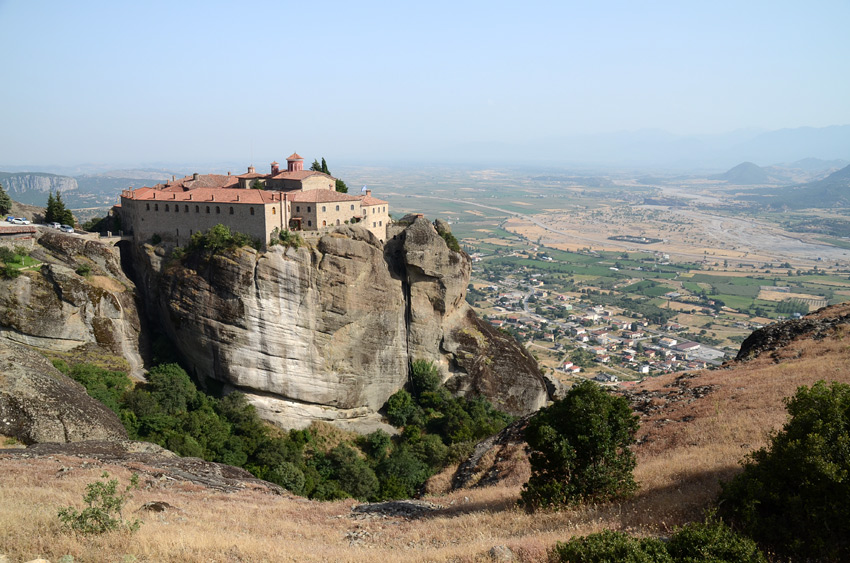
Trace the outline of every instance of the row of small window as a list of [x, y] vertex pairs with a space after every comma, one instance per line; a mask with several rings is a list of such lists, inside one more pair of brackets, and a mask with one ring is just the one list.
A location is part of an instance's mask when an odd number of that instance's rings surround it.
[[[164, 212], [170, 212], [170, 204], [164, 204]], [[221, 214], [221, 208], [217, 205], [215, 208], [215, 214]], [[173, 211], [175, 212], [179, 212], [180, 208], [179, 204], [175, 204]], [[255, 214], [254, 206], [249, 208], [250, 216]], [[194, 213], [200, 213], [200, 206], [195, 205]], [[184, 205], [184, 212], [189, 213], [190, 210], [188, 205]], [[211, 206], [205, 206], [207, 214], [211, 213]], [[150, 203], [146, 203], [146, 210], [150, 212], [151, 208]], [[159, 206], [156, 202], [154, 205], [154, 211], [159, 211]], [[229, 214], [234, 214], [234, 207], [229, 207]], [[276, 215], [276, 208], [272, 206], [272, 214]]]
[[[381, 212], [381, 213], [386, 212], [386, 208], [384, 207], [373, 207], [372, 209], [372, 213]], [[364, 216], [365, 214], [365, 209], [364, 211]]]

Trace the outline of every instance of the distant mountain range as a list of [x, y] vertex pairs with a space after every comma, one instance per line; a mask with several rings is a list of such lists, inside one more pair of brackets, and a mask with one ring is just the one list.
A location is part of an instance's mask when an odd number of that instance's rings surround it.
[[832, 173], [824, 178], [801, 184], [789, 186], [756, 190], [745, 198], [775, 209], [833, 208], [842, 207], [850, 207], [850, 165]]
[[[118, 170], [92, 175], [69, 176], [38, 172], [0, 172], [0, 184], [13, 200], [30, 205], [45, 206], [49, 191], [61, 193], [63, 200], [69, 208], [104, 207], [117, 203], [117, 197], [121, 190], [131, 186], [135, 187], [150, 186], [171, 178], [172, 174], [161, 171]], [[146, 172], [148, 176], [142, 176]]]
[[799, 185], [821, 179], [845, 166], [850, 165], [850, 161], [839, 159], [830, 161], [813, 158], [806, 158], [792, 163], [761, 167], [751, 162], [744, 162], [721, 174], [711, 175], [707, 179], [725, 182], [730, 185], [751, 186], [762, 186], [767, 185], [786, 186]]

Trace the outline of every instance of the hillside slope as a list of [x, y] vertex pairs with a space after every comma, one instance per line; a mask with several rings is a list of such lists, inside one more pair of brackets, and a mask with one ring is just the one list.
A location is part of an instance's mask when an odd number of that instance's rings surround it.
[[[641, 418], [636, 476], [642, 488], [633, 500], [616, 504], [530, 515], [517, 508], [524, 458], [523, 446], [515, 440], [513, 449], [482, 455], [482, 466], [512, 470], [509, 480], [490, 480], [491, 486], [471, 487], [409, 503], [358, 508], [354, 500], [326, 503], [308, 501], [246, 484], [226, 492], [127, 460], [96, 458], [81, 453], [54, 451], [40, 458], [27, 450], [0, 450], [0, 474], [10, 477], [0, 481], [0, 545], [14, 561], [46, 556], [54, 561], [67, 554], [83, 560], [119, 560], [130, 554], [138, 560], [225, 561], [283, 560], [300, 561], [489, 561], [509, 550], [518, 561], [546, 561], [546, 550], [557, 541], [610, 528], [646, 535], [669, 535], [672, 527], [697, 518], [719, 491], [718, 481], [736, 474], [742, 455], [766, 444], [767, 432], [779, 428], [787, 418], [782, 401], [799, 387], [823, 380], [850, 383], [850, 349], [846, 344], [850, 306], [834, 306], [814, 313], [810, 318], [823, 320], [816, 330], [786, 331], [788, 338], [772, 340], [776, 344], [717, 370], [664, 376], [647, 380], [628, 392]], [[61, 533], [56, 516], [57, 507], [78, 503], [86, 483], [95, 480], [105, 468], [126, 481], [131, 470], [141, 472], [144, 485], [129, 506], [134, 511], [148, 501], [165, 501], [176, 508], [163, 513], [136, 512], [145, 523], [133, 537], [118, 534], [82, 539]], [[449, 489], [454, 471], [449, 470], [432, 481], [431, 490]]]

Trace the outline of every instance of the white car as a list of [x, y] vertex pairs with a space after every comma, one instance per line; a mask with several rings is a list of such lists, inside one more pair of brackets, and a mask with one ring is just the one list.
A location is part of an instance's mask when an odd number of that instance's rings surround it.
[[60, 229], [60, 224], [57, 222], [53, 222], [48, 225], [49, 226], [55, 229]]
[[13, 219], [12, 223], [14, 224], [23, 225], [29, 225], [30, 221], [25, 218], [20, 217], [18, 218]]
[[60, 231], [68, 233], [74, 233], [75, 231], [73, 227], [68, 225], [61, 225], [60, 227]]

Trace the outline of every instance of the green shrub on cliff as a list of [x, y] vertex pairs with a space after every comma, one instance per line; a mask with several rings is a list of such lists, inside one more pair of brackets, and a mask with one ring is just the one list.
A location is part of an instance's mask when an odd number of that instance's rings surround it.
[[821, 380], [810, 388], [800, 387], [792, 398], [785, 400], [790, 418], [781, 431], [772, 436], [768, 447], [752, 452], [743, 462], [743, 472], [723, 485], [720, 508], [727, 517], [753, 538], [787, 558], [805, 560], [850, 560], [850, 386], [839, 383], [828, 385]]
[[258, 250], [261, 248], [261, 242], [245, 234], [233, 231], [227, 226], [219, 223], [205, 232], [197, 232], [192, 235], [188, 247], [188, 252], [197, 252], [204, 251], [209, 254], [214, 254], [229, 249], [244, 246], [250, 246]]

